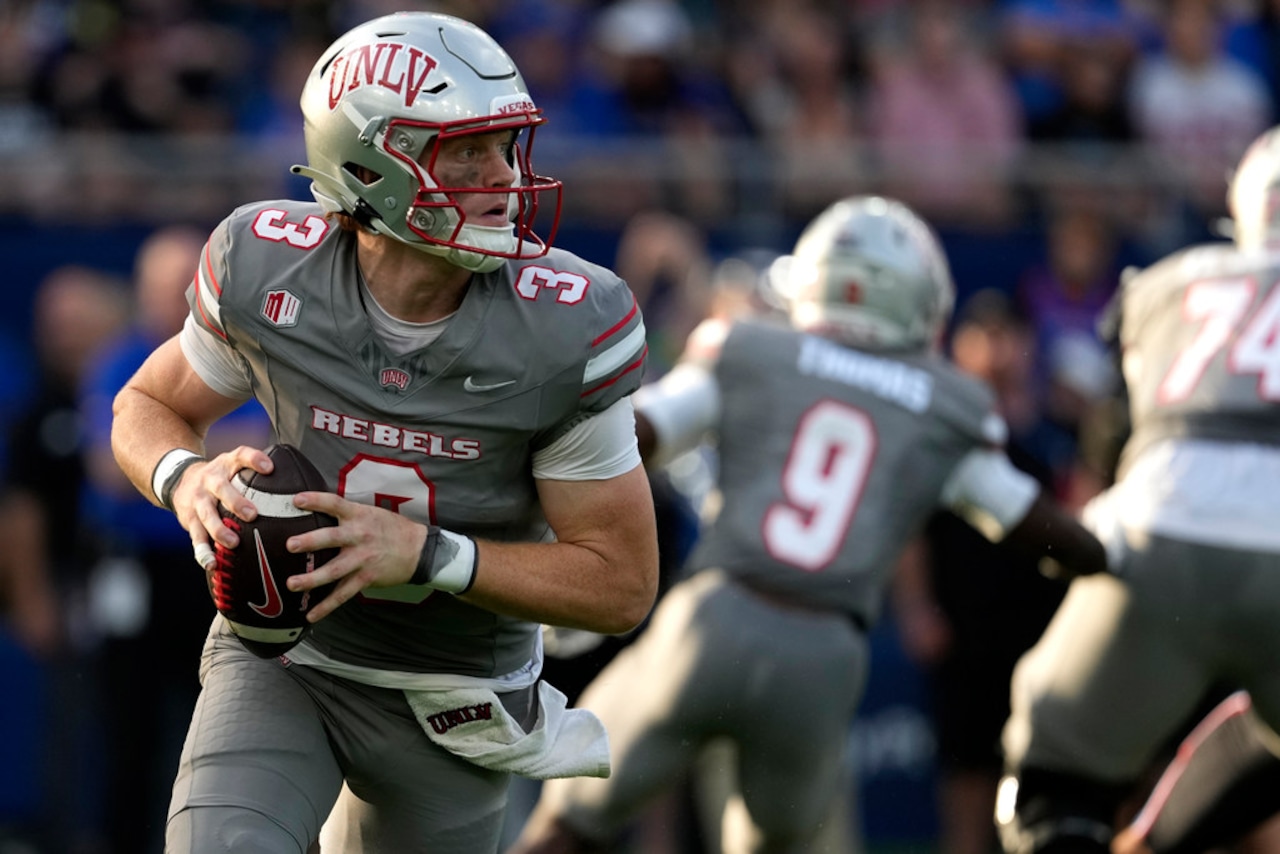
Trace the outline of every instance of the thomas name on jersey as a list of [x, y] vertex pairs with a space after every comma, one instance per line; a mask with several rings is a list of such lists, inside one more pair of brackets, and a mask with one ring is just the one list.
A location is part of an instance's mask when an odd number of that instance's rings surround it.
[[797, 361], [798, 370], [802, 373], [860, 388], [896, 404], [912, 412], [921, 413], [929, 408], [933, 391], [933, 378], [929, 373], [893, 359], [888, 359], [849, 349], [813, 336], [803, 338]]

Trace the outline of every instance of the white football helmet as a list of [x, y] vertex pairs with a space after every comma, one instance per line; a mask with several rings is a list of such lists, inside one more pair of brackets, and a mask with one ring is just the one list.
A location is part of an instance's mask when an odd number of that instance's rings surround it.
[[1238, 248], [1248, 251], [1280, 247], [1280, 126], [1269, 130], [1256, 139], [1247, 150], [1231, 178], [1228, 199], [1229, 208], [1232, 218], [1232, 235]]
[[[562, 183], [534, 174], [529, 162], [534, 130], [545, 121], [529, 95], [522, 77], [507, 53], [478, 26], [452, 16], [425, 12], [401, 12], [374, 19], [347, 32], [325, 51], [308, 75], [301, 98], [308, 163], [292, 170], [313, 180], [312, 192], [326, 211], [347, 213], [367, 227], [475, 271], [495, 270], [506, 259], [537, 258], [547, 252], [559, 223]], [[513, 147], [511, 167], [518, 174], [513, 187], [445, 187], [432, 173], [441, 142], [460, 136], [509, 129], [524, 136]], [[501, 228], [468, 225], [455, 197], [459, 193], [504, 194], [513, 226]], [[554, 218], [545, 241], [533, 233], [533, 221], [541, 205], [550, 208]], [[358, 177], [356, 167], [364, 167], [378, 176], [367, 184]], [[542, 204], [542, 194], [549, 192], [555, 199]]]
[[829, 335], [856, 345], [884, 349], [922, 349], [936, 345], [953, 309], [954, 288], [944, 251], [930, 226], [901, 202], [878, 196], [855, 196], [836, 201], [806, 227], [780, 271], [780, 286], [789, 300], [791, 320], [796, 327]]

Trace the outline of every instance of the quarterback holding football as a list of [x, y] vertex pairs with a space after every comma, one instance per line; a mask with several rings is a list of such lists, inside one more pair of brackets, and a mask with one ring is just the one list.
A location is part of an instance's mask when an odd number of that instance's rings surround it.
[[[223, 596], [199, 667], [203, 688], [177, 772], [167, 826], [168, 854], [252, 851], [415, 852], [474, 854], [497, 849], [511, 774], [540, 778], [609, 772], [607, 743], [600, 723], [540, 679], [542, 622], [613, 634], [628, 631], [648, 615], [657, 586], [657, 542], [652, 499], [637, 447], [630, 394], [639, 386], [647, 354], [644, 326], [634, 296], [616, 274], [551, 245], [560, 212], [560, 182], [535, 173], [529, 152], [542, 116], [508, 54], [476, 25], [444, 14], [392, 14], [353, 28], [320, 55], [301, 92], [307, 162], [294, 170], [311, 179], [315, 201], [273, 200], [238, 207], [211, 232], [188, 295], [191, 311], [182, 332], [156, 350], [116, 398], [113, 444], [119, 464], [141, 492], [176, 514]], [[276, 440], [299, 455], [245, 447], [205, 460], [201, 439], [209, 425], [251, 396], [270, 414]], [[305, 632], [278, 635], [265, 617], [308, 595]], [[261, 559], [292, 567], [293, 574], [264, 571]], [[533, 228], [539, 213], [552, 220], [541, 237]], [[279, 536], [288, 518], [301, 518], [300, 529]], [[304, 458], [320, 478], [298, 476]]]

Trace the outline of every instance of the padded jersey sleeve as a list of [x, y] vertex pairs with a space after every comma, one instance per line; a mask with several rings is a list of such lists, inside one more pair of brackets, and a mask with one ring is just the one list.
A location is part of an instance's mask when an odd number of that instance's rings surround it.
[[638, 390], [634, 399], [636, 408], [652, 425], [657, 441], [654, 463], [662, 464], [697, 446], [718, 420], [720, 411], [719, 387], [713, 373], [704, 366], [695, 362], [682, 362], [656, 382], [647, 385]]
[[251, 374], [247, 362], [225, 339], [218, 336], [197, 321], [194, 314], [189, 314], [181, 331], [179, 341], [184, 354], [194, 370], [213, 390], [228, 398], [246, 400], [253, 396]]
[[191, 309], [191, 316], [202, 329], [225, 341], [228, 337], [222, 322], [220, 302], [228, 267], [226, 257], [230, 240], [230, 216], [214, 229], [201, 254], [199, 264], [188, 299]]
[[569, 481], [607, 479], [626, 473], [641, 464], [636, 437], [632, 403], [630, 398], [622, 398], [603, 412], [581, 421], [549, 446], [534, 453], [532, 475], [536, 479]]
[[[557, 397], [558, 417], [538, 433], [531, 444], [536, 453], [547, 451], [582, 423], [605, 411], [637, 390], [642, 381], [648, 352], [645, 327], [638, 303], [626, 283], [610, 270], [587, 262], [570, 254], [554, 251], [548, 262], [556, 268], [550, 273], [561, 292], [551, 304], [558, 315], [551, 315], [543, 322], [555, 324], [560, 311], [567, 309], [577, 316], [566, 315], [567, 321], [556, 346], [575, 354], [577, 362], [568, 367], [577, 374], [568, 375], [570, 386], [559, 384], [552, 391]], [[559, 398], [563, 390], [577, 397], [573, 403]], [[552, 269], [532, 265], [542, 276]], [[520, 272], [516, 291], [527, 276]]]
[[690, 334], [678, 364], [657, 381], [638, 389], [634, 400], [636, 408], [652, 425], [657, 441], [653, 462], [660, 465], [697, 446], [718, 421], [721, 407], [719, 388], [715, 375], [715, 367], [731, 328], [731, 322], [720, 318], [703, 320]]
[[980, 448], [969, 452], [955, 467], [944, 486], [941, 501], [991, 541], [998, 542], [1024, 518], [1041, 489], [1039, 482], [1014, 466], [1003, 450]]
[[948, 477], [940, 497], [940, 503], [949, 508], [992, 541], [997, 542], [1022, 520], [1040, 491], [1039, 481], [1013, 466], [1005, 450], [1008, 439], [1008, 425], [996, 409], [996, 398], [990, 386], [977, 378], [959, 371], [949, 363], [935, 364], [938, 413], [960, 442], [968, 446]]
[[623, 281], [610, 273], [598, 287], [587, 288], [594, 312], [594, 327], [583, 371], [580, 409], [587, 413], [602, 412], [640, 387], [648, 351], [645, 326], [635, 297]]

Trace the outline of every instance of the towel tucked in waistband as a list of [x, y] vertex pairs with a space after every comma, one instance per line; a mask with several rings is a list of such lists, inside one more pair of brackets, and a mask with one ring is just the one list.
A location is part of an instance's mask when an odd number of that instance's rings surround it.
[[533, 728], [527, 733], [505, 709], [495, 692], [485, 686], [432, 690], [406, 690], [405, 695], [421, 726], [431, 740], [453, 753], [485, 768], [513, 773], [534, 779], [581, 776], [609, 777], [610, 767], [608, 739], [603, 725], [593, 713], [583, 709], [568, 708], [565, 695], [549, 683], [538, 682], [538, 710]]

